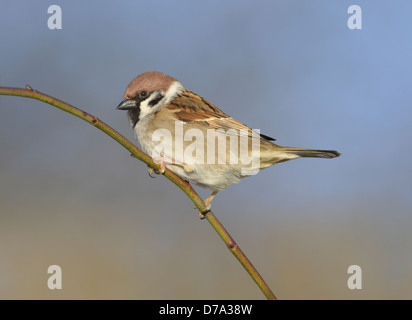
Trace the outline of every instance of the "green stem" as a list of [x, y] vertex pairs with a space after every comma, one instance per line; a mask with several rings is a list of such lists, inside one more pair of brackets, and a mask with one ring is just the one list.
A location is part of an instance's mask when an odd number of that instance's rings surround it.
[[[156, 164], [151, 157], [143, 152], [127, 139], [115, 130], [96, 117], [86, 112], [60, 100], [32, 89], [30, 86], [26, 86], [26, 89], [5, 87], [0, 87], [0, 95], [7, 95], [25, 97], [39, 100], [49, 104], [78, 117], [93, 125], [107, 134], [122, 145], [132, 154], [137, 158], [156, 170], [160, 170], [160, 165]], [[204, 215], [222, 239], [230, 250], [256, 283], [269, 301], [277, 299], [274, 294], [246, 256], [237, 245], [230, 235], [210, 210]], [[204, 213], [207, 209], [206, 204], [194, 190], [189, 183], [185, 181], [171, 171], [166, 168], [164, 175], [186, 193], [200, 211]]]

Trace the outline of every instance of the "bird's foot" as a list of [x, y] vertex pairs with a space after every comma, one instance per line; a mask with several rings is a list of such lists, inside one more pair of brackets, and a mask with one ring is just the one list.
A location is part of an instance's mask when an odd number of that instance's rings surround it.
[[[204, 200], [205, 205], [206, 203], [206, 208], [202, 213], [199, 209], [198, 214], [198, 215], [200, 219], [204, 219], [206, 218], [206, 214], [210, 211], [211, 207], [211, 203], [214, 197], [215, 197], [218, 192], [219, 191], [213, 191], [211, 195], [210, 195], [205, 199]], [[197, 208], [195, 205], [194, 208]]]

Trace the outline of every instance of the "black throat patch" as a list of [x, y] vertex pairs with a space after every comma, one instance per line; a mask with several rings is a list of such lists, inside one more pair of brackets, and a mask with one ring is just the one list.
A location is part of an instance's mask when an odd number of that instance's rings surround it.
[[140, 113], [140, 109], [138, 106], [137, 108], [129, 110], [128, 111], [128, 116], [131, 122], [132, 128], [134, 129], [136, 125], [139, 120]]

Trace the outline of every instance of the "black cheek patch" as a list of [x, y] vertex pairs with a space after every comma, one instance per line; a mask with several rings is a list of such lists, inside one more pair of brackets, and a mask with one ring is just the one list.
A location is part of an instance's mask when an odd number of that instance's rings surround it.
[[164, 95], [163, 95], [159, 93], [150, 101], [149, 101], [148, 105], [151, 107], [155, 106], [158, 102], [164, 98]]

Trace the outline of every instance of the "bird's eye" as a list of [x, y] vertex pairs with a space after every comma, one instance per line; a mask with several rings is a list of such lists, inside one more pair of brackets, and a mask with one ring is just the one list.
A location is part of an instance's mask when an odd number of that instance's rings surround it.
[[139, 95], [140, 98], [143, 99], [147, 98], [148, 94], [148, 92], [144, 90], [140, 92]]

